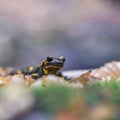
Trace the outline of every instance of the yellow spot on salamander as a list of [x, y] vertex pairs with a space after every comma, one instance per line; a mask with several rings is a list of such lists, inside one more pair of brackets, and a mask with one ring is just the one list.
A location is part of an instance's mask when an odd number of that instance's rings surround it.
[[43, 70], [44, 74], [48, 74], [48, 70], [47, 70], [43, 68]]
[[38, 73], [33, 73], [32, 76], [39, 76]]
[[31, 72], [34, 68], [33, 67], [29, 67], [29, 69]]

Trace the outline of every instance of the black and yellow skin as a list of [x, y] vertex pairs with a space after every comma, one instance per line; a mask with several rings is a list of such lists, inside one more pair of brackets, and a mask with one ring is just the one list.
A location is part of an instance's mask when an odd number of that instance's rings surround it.
[[31, 66], [24, 69], [12, 71], [10, 74], [11, 75], [12, 75], [16, 74], [21, 73], [25, 75], [31, 75], [32, 78], [37, 79], [43, 76], [44, 75], [53, 74], [60, 77], [63, 77], [61, 72], [60, 71], [63, 67], [64, 66], [65, 58], [62, 56], [58, 58], [53, 58], [55, 57], [48, 56], [48, 57], [44, 59], [41, 63], [41, 64], [36, 67]]

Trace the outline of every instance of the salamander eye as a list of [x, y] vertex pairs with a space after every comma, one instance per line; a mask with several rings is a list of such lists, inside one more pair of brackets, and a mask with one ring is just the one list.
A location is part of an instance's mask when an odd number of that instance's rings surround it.
[[47, 59], [48, 63], [49, 62], [53, 60], [53, 57], [52, 56], [48, 56]]
[[61, 59], [64, 63], [65, 61], [65, 57], [64, 56], [60, 56], [59, 59]]

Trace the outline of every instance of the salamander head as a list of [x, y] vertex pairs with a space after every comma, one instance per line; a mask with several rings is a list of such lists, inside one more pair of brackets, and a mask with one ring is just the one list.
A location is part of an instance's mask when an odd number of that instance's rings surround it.
[[40, 66], [41, 66], [43, 73], [44, 74], [56, 74], [63, 68], [65, 60], [66, 59], [62, 56], [58, 58], [55, 58], [51, 56], [49, 56], [43, 60]]

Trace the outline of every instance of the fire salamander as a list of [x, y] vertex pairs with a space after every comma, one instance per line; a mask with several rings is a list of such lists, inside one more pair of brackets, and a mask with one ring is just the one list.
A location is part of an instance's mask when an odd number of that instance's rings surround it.
[[58, 58], [55, 58], [51, 56], [49, 56], [45, 58], [41, 63], [41, 64], [36, 67], [31, 66], [20, 70], [15, 70], [10, 73], [10, 75], [18, 74], [20, 73], [26, 75], [31, 75], [32, 78], [37, 79], [43, 76], [44, 75], [53, 74], [60, 77], [63, 77], [61, 72], [60, 71], [63, 67], [64, 66], [65, 58], [62, 56]]

